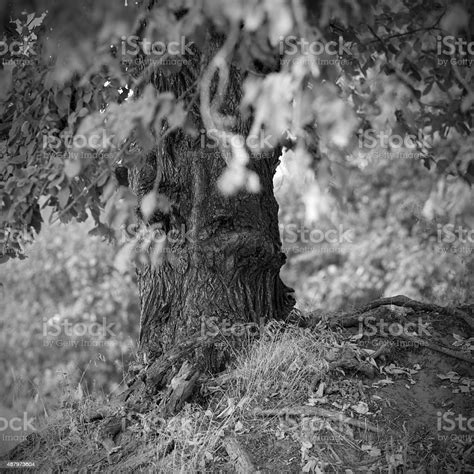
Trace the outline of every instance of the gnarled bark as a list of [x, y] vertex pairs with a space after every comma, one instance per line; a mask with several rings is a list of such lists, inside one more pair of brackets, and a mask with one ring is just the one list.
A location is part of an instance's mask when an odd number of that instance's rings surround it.
[[[261, 192], [253, 194], [243, 191], [227, 198], [217, 189], [217, 180], [227, 164], [215, 142], [178, 131], [169, 134], [149, 156], [143, 168], [132, 173], [131, 184], [139, 199], [151, 190], [159, 177], [158, 191], [172, 203], [168, 212], [157, 211], [148, 221], [146, 225], [161, 227], [168, 237], [161, 264], [140, 269], [138, 279], [141, 302], [141, 346], [143, 351], [154, 359], [174, 345], [199, 332], [223, 330], [233, 324], [253, 322], [259, 324], [271, 318], [282, 318], [288, 314], [294, 303], [290, 291], [279, 278], [279, 271], [285, 260], [281, 247], [278, 226], [278, 205], [273, 194], [272, 178], [278, 162], [279, 150], [270, 150], [256, 157], [252, 156], [249, 166], [260, 178]], [[232, 132], [246, 136], [250, 123], [239, 115], [239, 107], [243, 74], [231, 67], [227, 91], [219, 113], [236, 117]], [[169, 90], [178, 96], [188, 89], [198, 75], [197, 54], [192, 63], [174, 76], [155, 76], [155, 85], [160, 91]], [[197, 359], [204, 369], [218, 370], [227, 359], [224, 351], [209, 347]], [[204, 129], [198, 104], [191, 104], [190, 116], [199, 129]], [[219, 45], [219, 40], [209, 41], [208, 62]], [[216, 93], [216, 83], [211, 83], [211, 93]]]

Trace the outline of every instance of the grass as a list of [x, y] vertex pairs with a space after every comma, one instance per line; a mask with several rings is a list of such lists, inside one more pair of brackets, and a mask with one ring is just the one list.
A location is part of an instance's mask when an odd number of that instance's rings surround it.
[[273, 398], [284, 400], [286, 404], [304, 402], [308, 397], [310, 388], [316, 379], [321, 378], [322, 374], [327, 371], [327, 364], [322, 356], [334, 337], [329, 333], [324, 336], [308, 330], [290, 327], [283, 331], [279, 331], [278, 324], [274, 323], [267, 327], [264, 337], [252, 344], [245, 347], [238, 355], [233, 369], [228, 377], [228, 396], [238, 400], [246, 398], [249, 405], [261, 405]]
[[[283, 331], [280, 323], [271, 322], [261, 338], [244, 344], [236, 354], [233, 364], [227, 371], [202, 385], [196, 402], [187, 404], [177, 415], [166, 420], [161, 419], [158, 406], [144, 413], [128, 412], [115, 400], [96, 400], [89, 394], [70, 400], [61, 411], [45, 420], [45, 426], [17, 459], [35, 460], [38, 472], [82, 471], [87, 472], [148, 472], [171, 473], [206, 472], [235, 472], [235, 468], [224, 448], [223, 439], [231, 435], [238, 438], [239, 442], [252, 456], [256, 465], [263, 466], [262, 472], [338, 472], [349, 467], [372, 467], [395, 473], [397, 466], [430, 466], [434, 469], [439, 467], [440, 449], [436, 444], [425, 442], [429, 449], [418, 454], [413, 432], [402, 429], [375, 434], [362, 428], [355, 428], [331, 420], [312, 417], [290, 420], [277, 417], [262, 418], [255, 414], [255, 409], [261, 409], [324, 404], [334, 410], [357, 416], [349, 407], [360, 402], [359, 395], [360, 379], [329, 374], [325, 356], [333, 355], [336, 348], [344, 345], [344, 335], [324, 328], [314, 332], [287, 325]], [[120, 415], [127, 428], [113, 441], [107, 434], [107, 417], [97, 422], [87, 422], [93, 412]], [[323, 402], [307, 403], [321, 395], [316, 393], [322, 380], [338, 389], [338, 395]], [[376, 411], [370, 396], [366, 399], [372, 413]], [[384, 419], [388, 426], [394, 425], [399, 413], [394, 419]], [[372, 423], [380, 418], [369, 419]], [[370, 386], [364, 385], [366, 393]], [[401, 409], [403, 400], [398, 400]], [[70, 390], [65, 396], [72, 396]]]

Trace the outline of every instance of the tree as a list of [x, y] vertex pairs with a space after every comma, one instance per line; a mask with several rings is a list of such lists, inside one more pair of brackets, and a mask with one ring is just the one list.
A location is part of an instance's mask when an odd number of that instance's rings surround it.
[[[339, 200], [345, 199], [340, 185], [351, 171], [351, 157], [375, 146], [387, 148], [403, 145], [413, 149], [426, 166], [440, 173], [452, 173], [472, 184], [474, 167], [470, 154], [473, 96], [465, 66], [470, 53], [468, 12], [472, 4], [435, 5], [433, 1], [357, 3], [267, 1], [257, 2], [187, 1], [64, 2], [60, 5], [44, 0], [29, 0], [3, 11], [2, 24], [7, 27], [2, 45], [5, 59], [2, 79], [9, 88], [2, 98], [0, 222], [5, 230], [3, 259], [21, 255], [23, 241], [41, 228], [40, 206], [51, 206], [61, 221], [95, 219], [96, 233], [123, 241], [116, 262], [122, 268], [132, 257], [138, 266], [141, 306], [141, 346], [147, 363], [156, 360], [194, 335], [237, 323], [257, 323], [288, 317], [295, 301], [278, 273], [285, 259], [281, 249], [272, 179], [283, 149], [291, 149], [300, 157], [301, 167], [316, 169], [319, 179], [313, 190], [313, 200], [323, 199], [329, 187]], [[193, 359], [201, 369], [216, 371], [223, 367], [229, 354], [222, 348], [210, 343]], [[21, 14], [22, 7], [35, 9], [33, 13]]]

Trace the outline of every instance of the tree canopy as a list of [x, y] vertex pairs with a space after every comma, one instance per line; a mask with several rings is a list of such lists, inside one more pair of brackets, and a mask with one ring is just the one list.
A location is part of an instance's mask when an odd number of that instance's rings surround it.
[[[228, 164], [218, 183], [222, 193], [233, 194], [242, 189], [259, 192], [258, 176], [247, 165], [261, 158], [270, 147], [282, 147], [296, 154], [300, 169], [315, 171], [318, 178], [310, 188], [306, 200], [316, 204], [311, 212], [345, 202], [344, 187], [353, 169], [363, 167], [366, 153], [404, 149], [435, 173], [457, 176], [471, 185], [474, 179], [473, 140], [471, 135], [474, 94], [472, 86], [473, 43], [471, 39], [473, 3], [465, 1], [453, 4], [428, 0], [408, 1], [295, 1], [148, 0], [80, 1], [25, 0], [2, 6], [3, 38], [1, 42], [0, 165], [0, 225], [3, 231], [2, 261], [21, 254], [24, 242], [41, 229], [40, 205], [53, 208], [53, 219], [84, 221], [89, 215], [97, 224], [93, 232], [111, 239], [120, 235], [121, 227], [135, 223], [136, 197], [126, 186], [126, 169], [141, 169], [150, 150], [164, 145], [164, 137], [177, 131], [219, 149]], [[229, 115], [221, 100], [237, 69], [243, 82], [238, 113], [252, 122], [245, 136], [235, 127], [237, 117]], [[166, 212], [169, 201], [158, 192], [160, 175], [158, 171], [153, 188], [139, 203], [144, 217], [158, 210]], [[127, 260], [137, 243], [126, 243], [121, 260]]]

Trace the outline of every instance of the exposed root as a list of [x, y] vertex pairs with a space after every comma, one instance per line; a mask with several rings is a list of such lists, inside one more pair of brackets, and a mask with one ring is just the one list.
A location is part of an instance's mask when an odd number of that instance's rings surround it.
[[[298, 322], [299, 326], [314, 328], [320, 323], [325, 321], [330, 328], [341, 327], [347, 328], [356, 326], [371, 318], [382, 318], [386, 321], [395, 320], [399, 317], [388, 309], [381, 309], [385, 306], [391, 305], [429, 313], [443, 314], [450, 317], [461, 319], [473, 330], [474, 326], [474, 319], [471, 315], [473, 305], [466, 305], [458, 307], [445, 307], [429, 303], [419, 302], [402, 295], [398, 295], [393, 297], [381, 298], [351, 312], [337, 312], [324, 316], [319, 312], [310, 313], [306, 318], [301, 318]], [[405, 334], [397, 334], [390, 337], [403, 339], [410, 342], [413, 347], [421, 346], [470, 363], [474, 365], [474, 358], [465, 353], [448, 348], [438, 343], [426, 340], [422, 338]], [[365, 365], [359, 363], [352, 357], [346, 357], [333, 363], [332, 368], [340, 367], [360, 371], [370, 376], [371, 371], [366, 369]], [[377, 351], [376, 356], [382, 355]], [[390, 336], [380, 334], [385, 337]]]
[[[360, 316], [382, 306], [391, 305], [412, 309], [416, 311], [423, 311], [429, 313], [433, 313], [444, 314], [448, 316], [462, 319], [471, 329], [474, 329], [474, 318], [470, 315], [469, 310], [473, 308], [469, 306], [453, 307], [436, 305], [431, 303], [418, 302], [403, 295], [397, 295], [397, 296], [378, 299], [362, 307], [351, 312], [337, 313], [333, 313], [327, 317], [330, 327], [338, 327], [336, 326], [349, 327], [356, 326], [360, 321]], [[321, 320], [321, 316], [316, 315], [308, 321], [310, 326], [313, 326]]]
[[474, 359], [468, 355], [464, 353], [459, 351], [455, 351], [449, 348], [444, 347], [440, 345], [423, 339], [418, 337], [403, 335], [395, 336], [408, 341], [410, 341], [414, 345], [419, 345], [444, 354], [470, 363], [474, 365]]
[[257, 473], [257, 470], [249, 454], [248, 453], [237, 440], [234, 436], [228, 436], [221, 442], [226, 450], [233, 465], [237, 474]]
[[200, 374], [200, 371], [193, 365], [189, 361], [185, 361], [181, 367], [178, 373], [172, 380], [161, 402], [161, 415], [166, 418], [179, 412], [184, 404], [190, 397], [195, 387]]
[[378, 433], [382, 433], [381, 429], [367, 421], [355, 419], [341, 414], [340, 412], [336, 412], [322, 408], [307, 406], [297, 406], [295, 407], [287, 407], [280, 409], [267, 409], [265, 410], [257, 409], [252, 412], [254, 416], [275, 416], [279, 417], [298, 416], [307, 416], [326, 418], [347, 424], [358, 428], [365, 429], [372, 432]]

